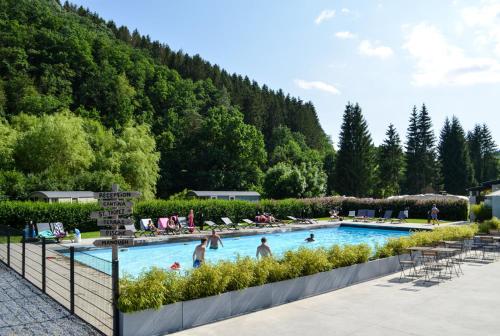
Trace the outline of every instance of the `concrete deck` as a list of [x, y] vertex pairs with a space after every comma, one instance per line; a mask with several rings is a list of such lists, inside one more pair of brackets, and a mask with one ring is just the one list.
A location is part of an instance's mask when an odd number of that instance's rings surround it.
[[438, 284], [419, 281], [399, 281], [399, 273], [360, 284], [333, 292], [254, 313], [184, 331], [176, 334], [180, 336], [212, 335], [225, 336], [266, 335], [296, 335], [300, 336], [319, 335], [359, 336], [364, 335], [461, 335], [466, 336], [475, 335], [488, 336], [499, 335], [500, 319], [497, 314], [500, 303], [500, 292], [498, 288], [500, 273], [500, 262], [489, 263], [469, 262], [463, 266], [464, 275], [447, 280]]

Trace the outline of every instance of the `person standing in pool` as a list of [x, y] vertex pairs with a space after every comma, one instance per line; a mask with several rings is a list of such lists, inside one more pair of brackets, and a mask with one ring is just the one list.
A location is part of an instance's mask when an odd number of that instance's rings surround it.
[[201, 239], [201, 244], [197, 245], [193, 253], [193, 268], [199, 268], [204, 262], [206, 248], [207, 238], [205, 238], [205, 237]]
[[267, 244], [267, 239], [264, 237], [262, 237], [261, 240], [261, 246], [260, 244], [257, 248], [256, 254], [256, 258], [259, 259], [259, 257], [265, 257], [272, 256], [272, 252], [270, 248]]
[[212, 234], [208, 237], [208, 245], [209, 249], [218, 249], [219, 245], [218, 247], [219, 242], [220, 244], [223, 248], [223, 244], [221, 239], [219, 235], [216, 234], [215, 230], [212, 230]]
[[306, 238], [305, 241], [308, 242], [314, 242], [315, 240], [313, 232], [312, 234], [311, 232], [310, 237]]

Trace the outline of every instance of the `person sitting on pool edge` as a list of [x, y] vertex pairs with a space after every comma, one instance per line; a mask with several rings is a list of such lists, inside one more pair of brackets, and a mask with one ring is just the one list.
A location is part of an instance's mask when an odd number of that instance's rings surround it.
[[313, 232], [312, 234], [311, 232], [310, 237], [306, 238], [305, 241], [308, 242], [314, 242], [315, 240]]
[[259, 259], [259, 257], [265, 257], [272, 256], [272, 252], [269, 246], [266, 244], [267, 240], [265, 237], [262, 237], [261, 240], [261, 246], [260, 244], [257, 248], [256, 254], [256, 258]]
[[207, 238], [205, 238], [205, 237], [201, 239], [201, 244], [197, 245], [193, 253], [193, 268], [199, 268], [204, 262], [206, 248]]
[[209, 249], [218, 249], [218, 247], [219, 241], [222, 247], [223, 247], [223, 244], [221, 239], [219, 235], [217, 235], [215, 230], [213, 228], [212, 233], [208, 238], [208, 245]]

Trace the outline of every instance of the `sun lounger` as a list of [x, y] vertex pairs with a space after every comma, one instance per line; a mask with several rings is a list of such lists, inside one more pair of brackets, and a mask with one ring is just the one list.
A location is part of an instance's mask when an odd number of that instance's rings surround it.
[[171, 233], [174, 234], [178, 232], [177, 228], [174, 226], [169, 225], [169, 218], [165, 218], [158, 218], [158, 222], [157, 226], [158, 226], [159, 233], [163, 234], [167, 234]]
[[134, 237], [136, 237], [136, 233], [137, 231], [134, 224], [130, 224], [128, 225], [124, 225], [124, 229], [132, 232]]
[[367, 222], [371, 221], [375, 219], [375, 210], [366, 210], [365, 217], [363, 221], [366, 222]]
[[209, 226], [210, 230], [214, 230], [219, 229], [221, 232], [225, 227], [225, 225], [219, 224], [217, 224], [212, 221], [205, 221], [204, 224], [208, 226]]
[[402, 211], [399, 211], [398, 217], [397, 218], [393, 218], [391, 219], [391, 223], [399, 223], [406, 222], [406, 220], [408, 217], [408, 211], [406, 210]]
[[392, 215], [393, 211], [394, 210], [386, 210], [384, 213], [383, 217], [379, 217], [377, 220], [377, 222], [381, 223], [386, 221], [391, 220]]
[[291, 220], [293, 224], [317, 224], [317, 223], [314, 219], [298, 218], [291, 216], [287, 216], [287, 218]]
[[357, 216], [355, 216], [353, 220], [356, 221], [364, 221], [366, 217], [368, 210], [364, 209], [359, 209], [361, 210], [358, 210]]
[[58, 240], [63, 238], [66, 237], [67, 234], [64, 228], [64, 227], [63, 223], [59, 222], [54, 222], [56, 223], [50, 223], [51, 227], [51, 230], [54, 235], [55, 236], [56, 236]]
[[200, 233], [200, 229], [195, 226], [191, 227], [190, 227], [186, 217], [178, 217], [179, 223], [181, 227], [181, 231], [185, 233], [190, 232], [194, 232], [192, 231], [196, 230]]
[[58, 242], [59, 240], [53, 233], [51, 229], [50, 223], [38, 223], [36, 224], [37, 230], [37, 238], [41, 239], [44, 238], [47, 240], [55, 241]]
[[262, 227], [266, 227], [268, 223], [261, 223], [253, 221], [249, 219], [242, 219], [243, 222], [247, 224], [247, 226]]
[[238, 229], [242, 226], [238, 223], [233, 223], [231, 219], [227, 217], [222, 217], [221, 219], [227, 228], [233, 228], [235, 230], [240, 230]]
[[150, 231], [149, 224], [150, 220], [152, 222], [150, 218], [145, 218], [147, 219], [142, 219], [140, 220], [141, 230], [142, 230], [141, 235], [144, 235], [155, 236], [155, 232], [151, 230]]

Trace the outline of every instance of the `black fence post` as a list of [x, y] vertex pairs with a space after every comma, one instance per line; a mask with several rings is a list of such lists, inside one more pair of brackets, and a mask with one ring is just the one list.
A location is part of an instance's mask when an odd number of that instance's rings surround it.
[[7, 230], [7, 260], [7, 264], [10, 268], [10, 239], [11, 241], [10, 236], [10, 231], [8, 227]]
[[26, 252], [25, 239], [23, 236], [22, 243], [22, 277], [25, 278], [25, 260]]
[[112, 260], [112, 292], [113, 298], [112, 296], [113, 308], [113, 336], [120, 336], [119, 323], [118, 299], [119, 297], [119, 264], [118, 260]]
[[44, 237], [42, 237], [42, 292], [45, 293], [46, 293], [46, 241]]
[[74, 261], [74, 246], [71, 246], [70, 249], [70, 310], [71, 314], [74, 314], [75, 296], [75, 282]]

